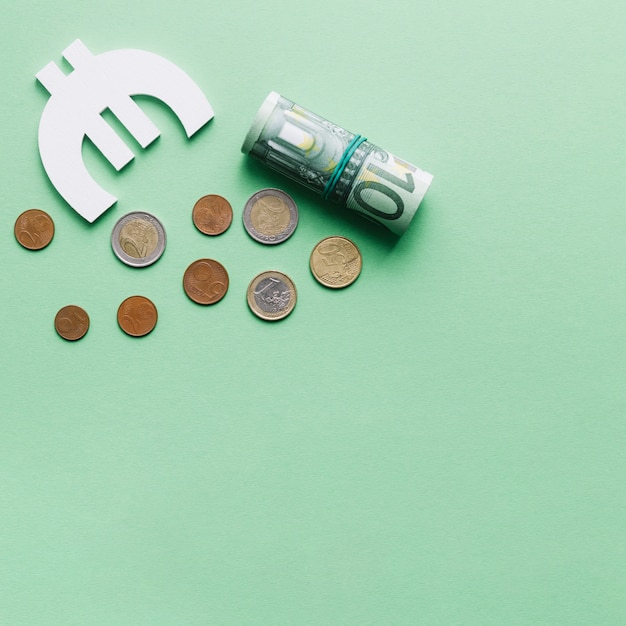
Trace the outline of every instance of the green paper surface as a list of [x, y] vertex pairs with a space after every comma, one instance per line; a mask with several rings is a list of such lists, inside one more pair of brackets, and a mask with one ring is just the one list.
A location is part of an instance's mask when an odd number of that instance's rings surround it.
[[[316, 1], [87, 3], [36, 0], [5, 6], [1, 26], [3, 57], [0, 244], [0, 329], [0, 624], [25, 625], [617, 625], [626, 623], [626, 512], [625, 267], [626, 5], [622, 2], [399, 2]], [[190, 141], [170, 109], [150, 97], [137, 100], [162, 133], [145, 151], [105, 115], [136, 153], [135, 160], [118, 174], [88, 142], [83, 149], [88, 170], [119, 202], [92, 225], [83, 220], [58, 195], [43, 172], [37, 149], [37, 125], [48, 96], [34, 75], [51, 60], [65, 69], [60, 52], [78, 37], [95, 54], [118, 48], [143, 48], [175, 62], [197, 82], [215, 109], [215, 118]], [[272, 89], [434, 174], [434, 180], [408, 232], [401, 239], [328, 203], [240, 154], [240, 146], [258, 107]], [[286, 243], [273, 247], [256, 244], [242, 228], [245, 199], [263, 187], [282, 187], [300, 206], [300, 226]], [[167, 229], [167, 249], [157, 264], [141, 270], [126, 267], [111, 253], [110, 232], [118, 218], [134, 209], [154, 213]], [[346, 290], [326, 290], [309, 275], [309, 253], [320, 238], [343, 234], [360, 246], [364, 265], [360, 278]], [[299, 289], [296, 310], [279, 324], [260, 321], [247, 309], [245, 291], [253, 276], [271, 268], [288, 273]], [[230, 291], [215, 307], [196, 306], [182, 291], [182, 272], [201, 256], [220, 260], [230, 273]], [[157, 328], [141, 340], [125, 336], [116, 323], [117, 306], [134, 293], [152, 298], [160, 313]], [[234, 207], [233, 225], [213, 239], [196, 231], [190, 217], [195, 200], [209, 192], [225, 196]], [[55, 221], [56, 235], [48, 248], [30, 253], [15, 242], [12, 225], [23, 210], [45, 209]], [[53, 330], [54, 315], [65, 304], [78, 304], [88, 311], [92, 328], [78, 343], [64, 342]]]

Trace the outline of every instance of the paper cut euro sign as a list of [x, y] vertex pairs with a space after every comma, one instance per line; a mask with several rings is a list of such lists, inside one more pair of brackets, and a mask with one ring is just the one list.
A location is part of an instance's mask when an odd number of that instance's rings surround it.
[[51, 95], [44, 109], [40, 120], [38, 137], [40, 156], [48, 177], [61, 196], [85, 219], [92, 223], [118, 199], [100, 187], [90, 176], [83, 161], [82, 152], [83, 139], [86, 135], [118, 171], [134, 158], [133, 152], [100, 115], [108, 108], [129, 131], [144, 149], [160, 135], [159, 130], [130, 97], [136, 95], [152, 96], [166, 103], [179, 118], [189, 138], [210, 120], [214, 114], [209, 102], [199, 88], [186, 73], [165, 58], [146, 51], [130, 49], [115, 50], [94, 56], [78, 38], [62, 54], [74, 69], [66, 76], [52, 61], [35, 76]]

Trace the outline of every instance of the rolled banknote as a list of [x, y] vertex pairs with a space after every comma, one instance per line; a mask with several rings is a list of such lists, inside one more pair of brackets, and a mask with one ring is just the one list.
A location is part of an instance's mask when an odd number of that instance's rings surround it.
[[271, 92], [258, 110], [242, 146], [242, 152], [252, 155], [263, 163], [322, 195], [323, 198], [343, 205], [383, 225], [396, 234], [402, 235], [410, 223], [432, 180], [432, 175], [369, 142], [365, 137], [353, 133], [298, 105], [275, 92]]

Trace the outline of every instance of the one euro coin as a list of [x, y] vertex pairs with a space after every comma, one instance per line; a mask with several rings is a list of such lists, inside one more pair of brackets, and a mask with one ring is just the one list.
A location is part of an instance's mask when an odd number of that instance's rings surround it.
[[275, 270], [261, 272], [251, 282], [247, 291], [247, 302], [252, 312], [258, 317], [267, 321], [276, 321], [287, 317], [294, 309], [297, 299], [297, 292], [293, 281], [285, 274]]

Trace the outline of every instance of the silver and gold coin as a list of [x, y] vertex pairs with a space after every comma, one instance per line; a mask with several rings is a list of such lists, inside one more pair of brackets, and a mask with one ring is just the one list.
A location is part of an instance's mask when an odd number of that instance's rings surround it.
[[330, 288], [343, 288], [353, 283], [358, 277], [362, 268], [362, 256], [356, 245], [349, 239], [339, 236], [332, 236], [324, 239], [315, 246], [310, 257], [310, 268], [315, 279], [323, 285]]
[[297, 295], [296, 287], [291, 279], [283, 273], [275, 270], [262, 272], [251, 281], [247, 291], [247, 302], [252, 312], [262, 320], [273, 321], [283, 319], [291, 313], [296, 305]]
[[144, 267], [152, 264], [158, 260], [164, 251], [166, 243], [166, 235], [162, 224], [157, 218], [146, 212], [137, 211], [128, 214], [119, 219], [112, 231], [111, 242], [114, 253], [123, 263], [133, 267]]
[[248, 200], [244, 208], [243, 217], [244, 226], [249, 235], [258, 242], [269, 245], [282, 243], [292, 235], [298, 223], [298, 209], [293, 199], [283, 191], [273, 188], [266, 188], [255, 193]]

